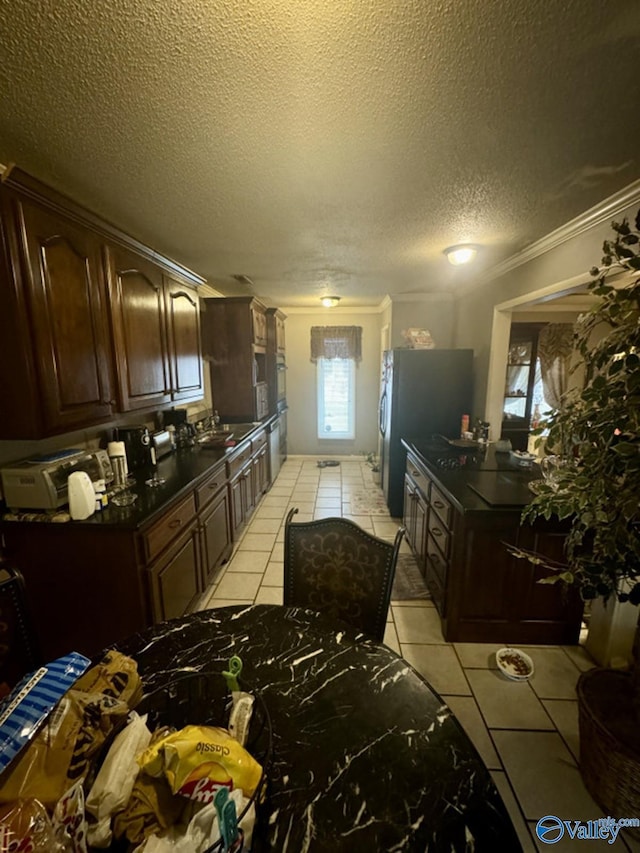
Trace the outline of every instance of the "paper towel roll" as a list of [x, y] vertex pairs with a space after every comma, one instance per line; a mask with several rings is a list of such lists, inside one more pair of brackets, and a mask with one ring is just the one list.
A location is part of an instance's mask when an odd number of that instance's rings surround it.
[[108, 443], [107, 448], [108, 455], [110, 458], [117, 457], [124, 457], [125, 463], [124, 462], [125, 475], [128, 474], [128, 464], [126, 454], [125, 443], [122, 441], [113, 441]]

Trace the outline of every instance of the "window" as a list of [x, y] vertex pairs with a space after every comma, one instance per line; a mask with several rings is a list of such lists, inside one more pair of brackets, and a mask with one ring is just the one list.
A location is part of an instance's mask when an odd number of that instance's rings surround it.
[[321, 357], [317, 359], [318, 425], [318, 439], [353, 439], [355, 435], [355, 360], [350, 358], [327, 358]]
[[355, 366], [362, 356], [362, 328], [355, 326], [312, 326], [311, 331], [311, 360], [317, 364], [317, 400], [318, 422], [317, 430], [318, 438], [325, 439], [353, 439], [355, 435]]

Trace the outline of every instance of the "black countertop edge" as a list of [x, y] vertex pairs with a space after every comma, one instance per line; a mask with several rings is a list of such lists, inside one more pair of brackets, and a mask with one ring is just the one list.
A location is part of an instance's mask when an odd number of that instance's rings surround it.
[[[401, 442], [405, 449], [410, 452], [425, 466], [436, 485], [451, 502], [458, 511], [466, 514], [483, 513], [495, 513], [520, 514], [525, 505], [490, 505], [469, 487], [469, 482], [477, 472], [494, 472], [497, 476], [499, 472], [508, 472], [512, 477], [525, 483], [542, 479], [539, 465], [534, 463], [531, 467], [525, 468], [512, 464], [508, 453], [497, 453], [492, 445], [471, 453], [458, 452], [454, 449], [448, 452], [434, 450], [419, 440], [402, 439]], [[465, 464], [452, 468], [440, 468], [438, 462], [445, 456], [449, 459], [464, 458]], [[531, 492], [530, 501], [535, 496]]]
[[[235, 446], [205, 449], [198, 445], [174, 451], [158, 461], [155, 473], [166, 482], [153, 489], [144, 483], [153, 476], [155, 470], [151, 467], [132, 472], [135, 481], [130, 490], [138, 496], [136, 502], [128, 507], [117, 507], [113, 502], [84, 521], [77, 520], [51, 526], [59, 526], [68, 530], [70, 526], [109, 529], [137, 529], [149, 526], [166, 512], [169, 507], [184, 497], [242, 450], [255, 433], [266, 428], [277, 415], [272, 415], [257, 423], [243, 425], [250, 428], [243, 433], [234, 435]], [[39, 519], [14, 521], [1, 518], [7, 510], [3, 503], [0, 507], [0, 518], [4, 524], [45, 524], [46, 513], [35, 510], [26, 512], [43, 517]]]

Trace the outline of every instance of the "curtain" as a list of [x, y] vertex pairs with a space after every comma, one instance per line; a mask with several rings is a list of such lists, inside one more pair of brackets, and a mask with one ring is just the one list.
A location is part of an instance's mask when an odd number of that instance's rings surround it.
[[345, 359], [351, 359], [357, 362], [361, 361], [362, 355], [362, 327], [354, 326], [312, 326], [311, 331], [311, 361], [316, 363], [319, 358], [334, 359], [340, 358]]
[[567, 390], [571, 359], [574, 350], [573, 343], [574, 327], [570, 324], [549, 324], [540, 331], [538, 342], [538, 356], [540, 363], [544, 398], [547, 405], [553, 409], [560, 409], [562, 396]]

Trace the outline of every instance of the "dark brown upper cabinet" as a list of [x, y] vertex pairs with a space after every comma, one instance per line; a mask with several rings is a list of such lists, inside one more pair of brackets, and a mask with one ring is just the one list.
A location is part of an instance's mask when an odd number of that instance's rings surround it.
[[165, 297], [170, 367], [172, 401], [182, 401], [193, 399], [200, 399], [203, 395], [203, 384], [199, 310], [199, 298], [194, 289], [177, 280], [165, 277]]
[[2, 346], [0, 377], [4, 406], [0, 426], [0, 439], [36, 439], [104, 423], [124, 411], [151, 409], [174, 402], [203, 399], [198, 288], [204, 279], [149, 249], [123, 232], [17, 169], [13, 169], [0, 182], [0, 339]]
[[164, 288], [162, 271], [154, 264], [130, 250], [109, 246], [106, 250], [111, 315], [118, 389], [119, 408], [123, 411], [146, 409], [171, 402], [171, 381], [168, 345], [165, 323]]
[[101, 265], [100, 242], [95, 235], [58, 213], [8, 190], [2, 193], [2, 241], [0, 249], [3, 282], [0, 287], [0, 337], [3, 342], [0, 374], [2, 381], [4, 409], [0, 424], [0, 438], [37, 438], [68, 431], [110, 419], [115, 409], [112, 388], [104, 282]]
[[201, 308], [201, 320], [203, 351], [205, 359], [209, 362], [213, 403], [223, 420], [231, 422], [260, 421], [268, 415], [266, 346], [267, 340], [267, 323], [264, 305], [252, 297], [203, 298]]

